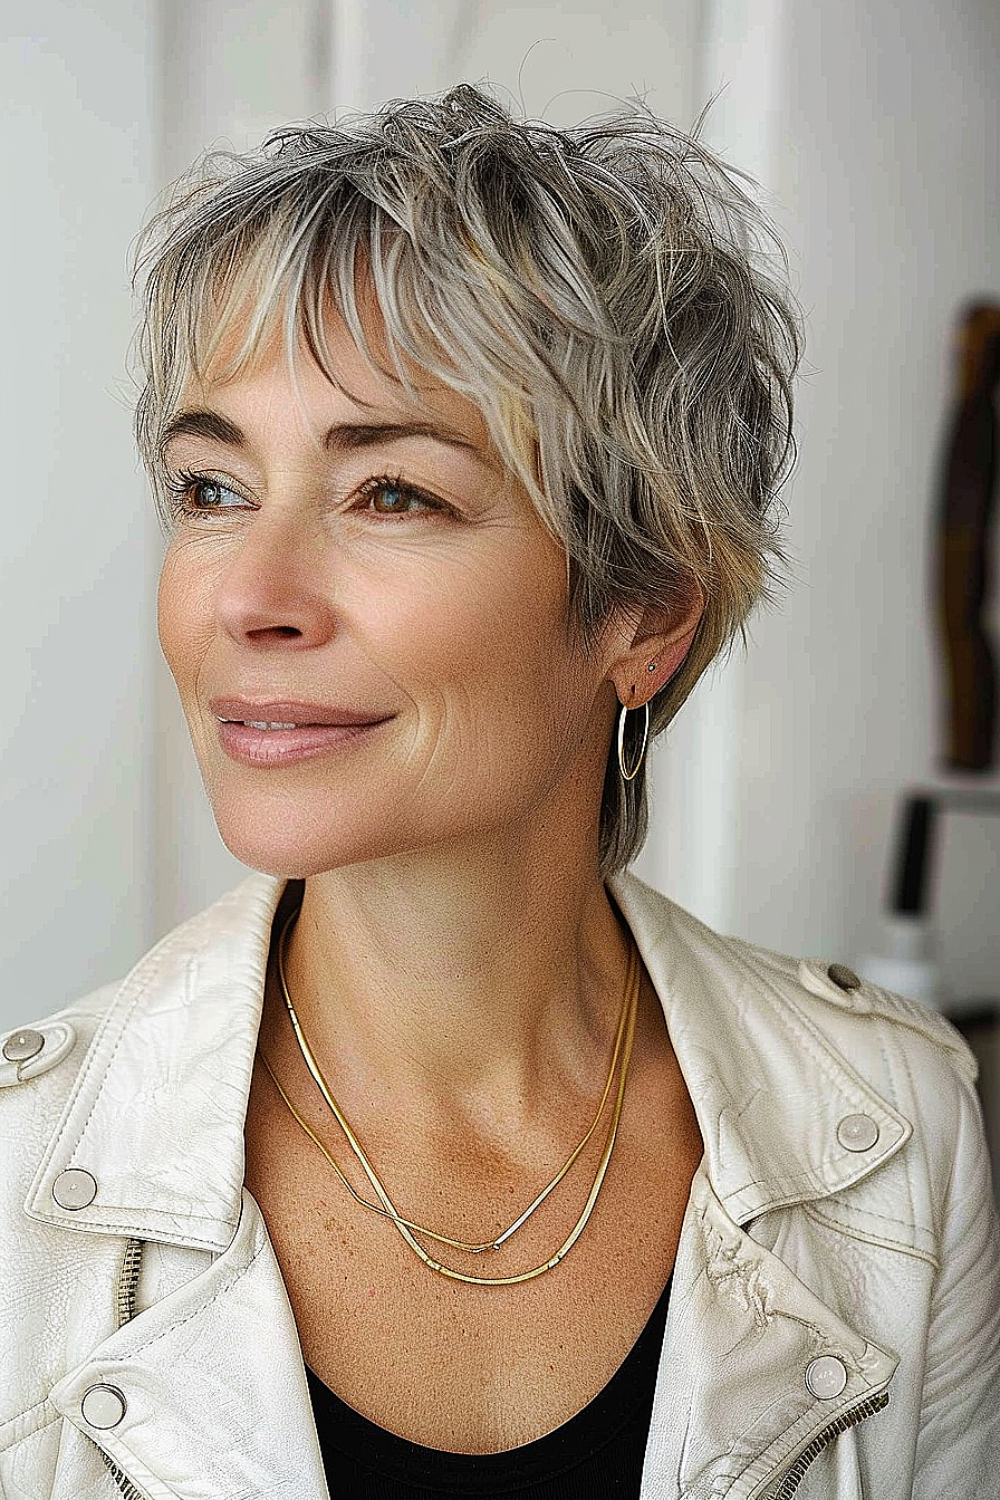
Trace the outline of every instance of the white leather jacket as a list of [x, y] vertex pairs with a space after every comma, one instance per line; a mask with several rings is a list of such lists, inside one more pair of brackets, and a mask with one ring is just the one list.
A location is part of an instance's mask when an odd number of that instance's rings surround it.
[[[927, 1010], [854, 981], [848, 970], [793, 960], [718, 936], [630, 875], [610, 883], [660, 998], [705, 1140], [678, 1247], [642, 1485], [642, 1500], [785, 1500], [996, 1500], [1000, 1492], [1000, 1245], [969, 1052], [951, 1028]], [[5, 1038], [0, 1072], [0, 1495], [14, 1500], [337, 1500], [335, 1476], [327, 1489], [293, 1317], [259, 1208], [243, 1186], [243, 1132], [272, 922], [282, 882], [258, 875], [161, 941], [125, 979]]]

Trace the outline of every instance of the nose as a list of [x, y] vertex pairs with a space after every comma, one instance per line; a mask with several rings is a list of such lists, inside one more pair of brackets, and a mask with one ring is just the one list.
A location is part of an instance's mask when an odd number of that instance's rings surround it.
[[314, 525], [305, 517], [286, 514], [269, 516], [262, 510], [245, 530], [239, 547], [218, 579], [216, 607], [220, 627], [243, 646], [301, 648], [323, 644], [333, 634], [336, 622], [326, 551]]

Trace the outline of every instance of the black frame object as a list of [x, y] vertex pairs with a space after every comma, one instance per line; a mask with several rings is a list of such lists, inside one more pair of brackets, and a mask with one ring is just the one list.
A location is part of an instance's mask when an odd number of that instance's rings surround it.
[[[1000, 788], [939, 787], [914, 789], [903, 794], [899, 802], [891, 877], [890, 914], [917, 919], [928, 917], [937, 827], [941, 814], [948, 809], [1000, 817]], [[1000, 1025], [1000, 980], [996, 997], [983, 997], [948, 1016], [975, 1053], [980, 1064], [980, 1095], [989, 1138], [994, 1141], [999, 1133], [993, 1120], [1000, 1110], [1000, 1078], [996, 1075], [997, 1029]], [[1000, 1162], [994, 1162], [996, 1194], [1000, 1203]]]
[[[1000, 817], [1000, 789], [951, 787], [918, 788], [905, 793], [900, 800], [891, 877], [890, 914], [915, 918], [928, 918], [937, 826], [940, 815], [947, 809]], [[1000, 994], [995, 998], [984, 1000], [980, 1008], [973, 1010], [963, 1008], [960, 1017], [962, 1027], [995, 1019], [1000, 1013]]]

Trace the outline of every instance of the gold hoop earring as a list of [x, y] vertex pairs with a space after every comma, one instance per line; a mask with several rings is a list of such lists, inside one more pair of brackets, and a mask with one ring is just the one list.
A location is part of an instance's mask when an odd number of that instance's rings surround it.
[[626, 771], [624, 759], [624, 743], [625, 721], [628, 710], [625, 704], [621, 706], [618, 722], [618, 760], [620, 772], [625, 782], [631, 782], [638, 774], [644, 759], [649, 735], [650, 715], [648, 700], [642, 707], [645, 715], [642, 742], [635, 765], [631, 771]]

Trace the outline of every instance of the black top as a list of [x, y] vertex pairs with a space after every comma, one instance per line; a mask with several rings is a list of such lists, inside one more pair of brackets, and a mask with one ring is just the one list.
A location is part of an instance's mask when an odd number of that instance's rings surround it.
[[307, 1376], [323, 1459], [333, 1500], [427, 1500], [438, 1496], [453, 1500], [477, 1500], [481, 1497], [524, 1497], [539, 1500], [637, 1500], [669, 1297], [669, 1280], [641, 1335], [607, 1385], [576, 1416], [536, 1441], [508, 1451], [483, 1455], [456, 1454], [422, 1446], [388, 1432], [350, 1408], [307, 1367]]

